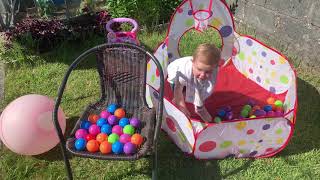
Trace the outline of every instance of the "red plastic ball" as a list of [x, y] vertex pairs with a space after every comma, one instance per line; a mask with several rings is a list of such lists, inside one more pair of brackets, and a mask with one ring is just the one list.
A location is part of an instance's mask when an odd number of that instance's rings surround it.
[[86, 141], [95, 140], [96, 137], [92, 134], [87, 134], [85, 137]]

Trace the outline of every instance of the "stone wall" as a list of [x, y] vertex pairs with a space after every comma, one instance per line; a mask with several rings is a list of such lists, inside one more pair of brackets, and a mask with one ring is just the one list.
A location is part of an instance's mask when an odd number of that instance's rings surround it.
[[[318, 55], [320, 48], [320, 0], [239, 0], [235, 13], [235, 19], [238, 29], [245, 28], [253, 29], [255, 34], [268, 41], [270, 45], [284, 53], [287, 56], [299, 62], [294, 62], [300, 65], [306, 65], [310, 67], [318, 69], [320, 67]], [[232, 4], [236, 0], [229, 0], [227, 4]]]

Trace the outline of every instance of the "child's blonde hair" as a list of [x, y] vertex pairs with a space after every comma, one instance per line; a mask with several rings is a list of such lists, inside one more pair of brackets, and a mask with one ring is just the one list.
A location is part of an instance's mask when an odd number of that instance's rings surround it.
[[201, 57], [206, 57], [203, 59], [204, 61], [203, 63], [210, 65], [218, 64], [221, 57], [221, 53], [220, 49], [219, 49], [213, 44], [207, 43], [203, 43], [205, 44], [200, 44], [196, 49], [193, 54], [193, 60], [195, 60], [196, 61], [198, 57], [203, 56]]

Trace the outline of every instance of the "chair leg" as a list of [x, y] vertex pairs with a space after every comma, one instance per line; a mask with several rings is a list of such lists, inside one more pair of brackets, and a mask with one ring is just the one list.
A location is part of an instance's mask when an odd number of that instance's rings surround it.
[[157, 146], [157, 142], [154, 146], [154, 150], [153, 161], [152, 178], [152, 180], [157, 180], [158, 170], [158, 155]]
[[73, 180], [73, 176], [70, 164], [68, 157], [67, 151], [65, 145], [64, 146], [62, 142], [61, 145], [60, 143], [61, 147], [63, 158], [65, 165], [66, 170], [68, 178], [68, 180]]

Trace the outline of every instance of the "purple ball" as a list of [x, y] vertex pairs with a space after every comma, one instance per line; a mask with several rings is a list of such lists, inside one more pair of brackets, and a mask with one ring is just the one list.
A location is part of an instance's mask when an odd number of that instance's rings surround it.
[[275, 116], [283, 116], [283, 112], [281, 111], [275, 111]]
[[251, 106], [252, 107], [256, 105], [256, 102], [254, 100], [250, 99], [247, 104]]
[[111, 115], [108, 111], [105, 110], [100, 113], [100, 117], [106, 119]]
[[233, 114], [230, 110], [230, 112], [227, 112], [225, 116], [226, 120], [231, 120], [233, 118]]
[[78, 129], [75, 134], [75, 137], [78, 139], [82, 138], [85, 139], [85, 137], [88, 133], [86, 129]]
[[254, 111], [254, 114], [257, 118], [258, 117], [266, 116], [266, 112], [263, 110], [258, 109]]
[[136, 151], [136, 147], [133, 143], [129, 142], [125, 144], [123, 150], [126, 155], [130, 155], [135, 153]]
[[95, 136], [100, 133], [100, 127], [95, 124], [91, 125], [89, 129], [89, 133]]
[[131, 136], [128, 134], [122, 134], [120, 137], [119, 141], [124, 144], [129, 143], [127, 142], [131, 142]]
[[135, 118], [131, 118], [130, 121], [130, 125], [131, 125], [136, 128], [139, 128], [141, 125], [141, 121], [139, 119]]
[[111, 114], [108, 118], [108, 122], [111, 126], [116, 125], [118, 124], [118, 120], [116, 116], [112, 115]]
[[123, 130], [121, 126], [117, 125], [115, 125], [114, 127], [113, 125], [112, 132], [113, 133], [118, 134], [120, 137], [123, 133]]
[[267, 114], [267, 116], [271, 116], [269, 117], [275, 116], [275, 112], [271, 110], [272, 111], [268, 111]]
[[231, 112], [232, 110], [231, 106], [227, 106], [222, 109], [227, 112]]

